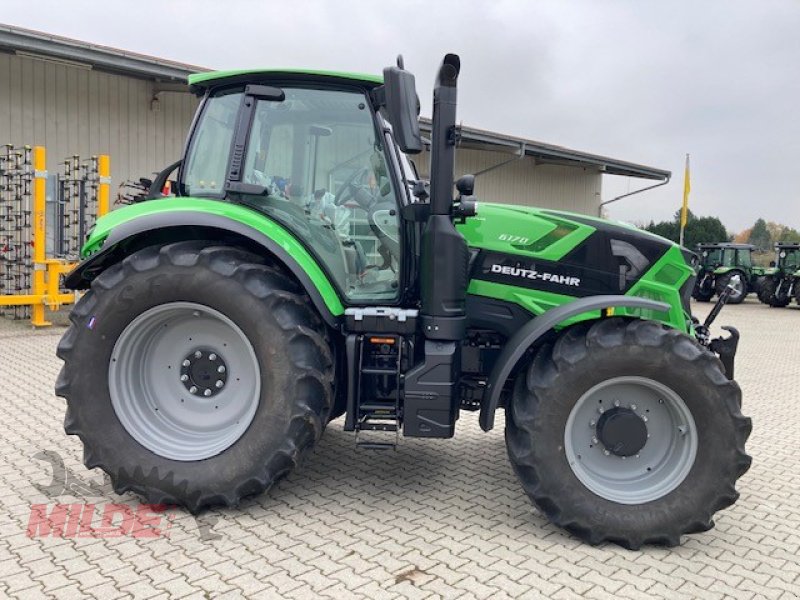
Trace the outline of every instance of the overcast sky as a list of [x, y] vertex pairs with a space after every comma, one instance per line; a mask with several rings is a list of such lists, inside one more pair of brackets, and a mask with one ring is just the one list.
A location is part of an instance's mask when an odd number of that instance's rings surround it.
[[[800, 2], [791, 0], [651, 1], [584, 0], [566, 1], [399, 0], [395, 2], [335, 0], [325, 1], [171, 0], [99, 3], [95, 0], [3, 2], [2, 22], [213, 68], [272, 67], [307, 67], [379, 73], [400, 52], [416, 76], [424, 114], [429, 114], [433, 76], [444, 52], [457, 52], [461, 58], [459, 119], [467, 124], [673, 171], [671, 184], [611, 205], [611, 217], [637, 222], [669, 218], [681, 203], [685, 153], [691, 153], [692, 177], [691, 210], [700, 215], [719, 215], [728, 228], [737, 232], [762, 217], [800, 227]], [[648, 185], [645, 180], [605, 177], [603, 200]]]

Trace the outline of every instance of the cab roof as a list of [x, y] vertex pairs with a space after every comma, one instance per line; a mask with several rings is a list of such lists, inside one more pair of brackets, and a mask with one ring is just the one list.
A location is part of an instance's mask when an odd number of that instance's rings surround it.
[[305, 78], [310, 79], [346, 80], [371, 87], [383, 84], [383, 77], [359, 73], [318, 70], [286, 69], [241, 69], [239, 70], [211, 71], [191, 74], [187, 77], [189, 85], [195, 88], [206, 88], [221, 83], [239, 81], [245, 81], [249, 79], [267, 79], [271, 77], [289, 77], [293, 79]]
[[722, 248], [745, 249], [755, 249], [755, 245], [741, 243], [723, 242], [719, 242], [715, 243], [701, 243], [697, 245], [700, 248]]

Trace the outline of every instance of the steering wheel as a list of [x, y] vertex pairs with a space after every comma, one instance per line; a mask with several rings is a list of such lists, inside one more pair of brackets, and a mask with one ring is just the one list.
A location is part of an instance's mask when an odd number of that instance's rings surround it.
[[369, 167], [364, 167], [353, 172], [340, 187], [335, 194], [334, 203], [337, 206], [341, 206], [345, 200], [351, 197], [362, 206], [365, 210], [367, 209], [359, 199], [356, 194], [361, 188], [354, 183], [357, 179], [362, 178], [367, 175], [370, 171]]

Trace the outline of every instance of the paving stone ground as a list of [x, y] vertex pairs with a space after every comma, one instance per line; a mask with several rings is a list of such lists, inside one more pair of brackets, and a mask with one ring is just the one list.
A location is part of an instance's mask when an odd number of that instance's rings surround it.
[[[717, 515], [715, 530], [686, 538], [678, 549], [648, 548], [634, 553], [612, 545], [589, 547], [548, 524], [523, 495], [508, 463], [504, 447], [502, 415], [494, 432], [481, 432], [475, 414], [462, 414], [455, 440], [402, 440], [397, 452], [356, 452], [352, 437], [335, 421], [328, 429], [319, 447], [300, 469], [270, 491], [234, 510], [211, 511], [198, 520], [174, 508], [163, 514], [141, 513], [137, 497], [110, 493], [99, 472], [84, 469], [80, 441], [63, 433], [63, 401], [53, 395], [53, 384], [61, 364], [53, 354], [63, 327], [33, 332], [22, 323], [0, 322], [0, 597], [197, 598], [220, 597], [329, 598], [671, 598], [800, 598], [800, 308], [771, 309], [749, 299], [745, 304], [726, 308], [719, 321], [737, 326], [743, 332], [736, 375], [744, 391], [744, 412], [753, 418], [754, 428], [748, 447], [754, 466], [739, 482], [740, 502]], [[27, 535], [32, 508], [66, 511], [65, 537]], [[95, 531], [129, 532], [115, 537], [84, 537], [89, 528]], [[102, 514], [111, 515], [103, 530]]]

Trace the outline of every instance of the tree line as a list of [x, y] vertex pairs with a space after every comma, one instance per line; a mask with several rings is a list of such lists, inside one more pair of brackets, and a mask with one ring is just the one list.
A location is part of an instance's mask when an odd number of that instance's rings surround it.
[[[693, 250], [700, 243], [727, 242], [748, 243], [754, 245], [758, 251], [771, 252], [776, 241], [800, 242], [800, 232], [788, 226], [772, 222], [768, 222], [760, 217], [753, 226], [737, 234], [728, 231], [719, 218], [710, 216], [698, 217], [689, 210], [687, 224], [684, 233], [684, 246]], [[671, 240], [678, 242], [680, 235], [680, 209], [674, 215], [672, 220], [657, 222], [652, 221], [643, 227], [646, 230]]]

